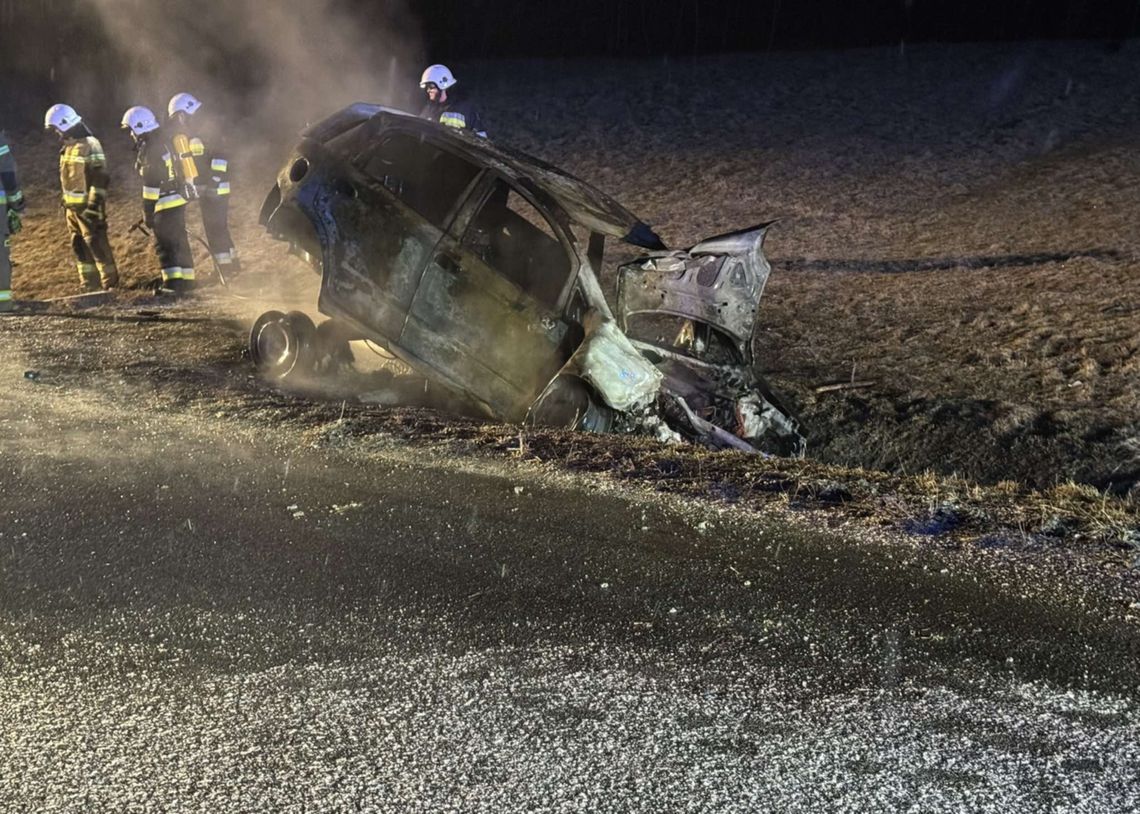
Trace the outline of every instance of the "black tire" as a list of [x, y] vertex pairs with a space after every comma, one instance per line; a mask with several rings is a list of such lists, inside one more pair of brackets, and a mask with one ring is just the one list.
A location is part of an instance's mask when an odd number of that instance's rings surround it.
[[282, 380], [298, 378], [312, 373], [316, 355], [316, 328], [311, 319], [303, 312], [293, 311], [286, 314], [276, 311], [269, 311], [259, 317], [251, 329], [249, 344], [251, 357], [259, 371], [268, 378]]
[[335, 320], [330, 319], [323, 322], [316, 327], [316, 351], [321, 364], [327, 366], [333, 367], [344, 364], [350, 365], [356, 360], [349, 344], [353, 336], [352, 331], [343, 324]]

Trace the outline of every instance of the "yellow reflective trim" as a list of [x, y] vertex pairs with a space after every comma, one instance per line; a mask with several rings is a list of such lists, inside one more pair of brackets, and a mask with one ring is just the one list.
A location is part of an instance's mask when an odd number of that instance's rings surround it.
[[196, 156], [204, 155], [204, 144], [199, 138], [192, 138], [189, 143], [190, 145], [191, 153]]
[[63, 200], [65, 204], [70, 205], [86, 203], [87, 199], [86, 193], [64, 192], [63, 195]]
[[6, 192], [0, 189], [0, 204], [7, 204], [7, 196]]
[[159, 199], [155, 207], [155, 212], [158, 212], [183, 206], [186, 204], [186, 200], [179, 194], [174, 194], [165, 196]]
[[159, 188], [143, 186], [143, 198], [146, 200], [151, 200], [158, 201], [161, 193]]
[[0, 145], [0, 156], [6, 155], [10, 153], [10, 146], [6, 145]]
[[217, 193], [219, 196], [224, 195], [229, 195], [231, 191], [229, 182], [220, 182], [217, 188]]
[[12, 300], [12, 294], [11, 290], [0, 290], [0, 302], [7, 302]]
[[228, 161], [221, 159], [213, 159], [211, 163], [211, 170], [217, 172], [226, 172], [228, 169]]

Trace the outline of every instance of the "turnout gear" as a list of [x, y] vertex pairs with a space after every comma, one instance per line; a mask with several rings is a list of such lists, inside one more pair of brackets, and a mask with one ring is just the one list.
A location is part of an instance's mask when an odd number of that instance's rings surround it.
[[17, 169], [10, 147], [4, 137], [0, 133], [0, 312], [10, 311], [14, 308], [11, 289], [10, 235], [20, 230], [20, 217], [18, 213], [24, 209], [25, 202], [18, 178]]
[[425, 69], [421, 77], [420, 85], [421, 89], [426, 89], [429, 84], [433, 84], [441, 90], [446, 90], [457, 84], [457, 81], [450, 70], [445, 65], [439, 64], [434, 64]]
[[148, 108], [132, 107], [124, 115], [121, 126], [131, 132], [136, 148], [136, 169], [142, 179], [142, 198], [145, 224], [153, 230], [154, 246], [161, 272], [163, 287], [176, 291], [186, 291], [194, 288], [195, 276], [192, 254], [185, 226], [185, 208], [187, 201], [183, 194], [183, 183], [176, 170], [176, 160], [153, 113]]
[[82, 289], [90, 291], [115, 288], [119, 281], [117, 267], [107, 233], [106, 200], [110, 179], [103, 147], [71, 107], [58, 103], [48, 110], [45, 119], [45, 128], [56, 131], [62, 141], [59, 166], [62, 204]]
[[[200, 202], [202, 221], [208, 248], [224, 280], [228, 279], [241, 271], [228, 223], [229, 196], [231, 192], [229, 177], [230, 168], [229, 153], [221, 131], [195, 114], [203, 106], [198, 99], [189, 93], [179, 93], [170, 99], [168, 106], [171, 129], [185, 132], [190, 153], [198, 174], [194, 179], [194, 190]], [[184, 175], [184, 180], [192, 180]]]
[[106, 215], [102, 208], [97, 208], [87, 207], [79, 213], [80, 220], [89, 225], [95, 227], [106, 222]]
[[451, 91], [441, 94], [438, 101], [429, 100], [420, 112], [420, 117], [436, 121], [445, 126], [468, 130], [480, 137], [486, 138], [487, 134], [480, 109], [467, 95], [463, 89], [456, 88]]

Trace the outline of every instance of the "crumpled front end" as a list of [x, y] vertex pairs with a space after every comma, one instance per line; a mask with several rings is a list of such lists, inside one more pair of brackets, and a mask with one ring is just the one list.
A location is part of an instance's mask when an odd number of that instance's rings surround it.
[[801, 456], [806, 445], [796, 419], [755, 369], [752, 348], [758, 305], [771, 268], [763, 252], [763, 242], [771, 223], [705, 240], [686, 251], [653, 253], [619, 269], [616, 319], [635, 347], [662, 373], [660, 404], [662, 413], [682, 435], [709, 446]]

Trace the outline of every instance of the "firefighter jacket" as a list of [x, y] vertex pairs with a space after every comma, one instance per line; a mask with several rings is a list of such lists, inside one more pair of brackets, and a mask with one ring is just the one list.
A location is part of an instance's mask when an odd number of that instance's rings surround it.
[[[230, 169], [229, 152], [223, 138], [220, 133], [209, 127], [203, 127], [199, 133], [189, 135], [189, 144], [199, 175], [196, 185], [198, 193], [203, 196], [225, 196], [230, 194]], [[195, 119], [190, 119], [191, 126], [195, 125]]]
[[137, 144], [136, 166], [143, 183], [142, 193], [145, 224], [154, 227], [154, 214], [186, 205], [187, 201], [183, 194], [183, 184], [175, 167], [175, 158], [171, 149], [164, 139], [160, 131], [156, 130], [140, 138]]
[[445, 126], [461, 129], [466, 129], [481, 137], [488, 137], [479, 107], [461, 88], [453, 87], [448, 92], [447, 102], [441, 103], [428, 101], [420, 113], [420, 117], [436, 121]]
[[87, 134], [73, 137], [65, 137], [60, 152], [60, 180], [63, 206], [68, 209], [83, 210], [88, 208], [101, 210], [104, 206], [110, 179], [106, 164], [106, 158], [101, 144], [94, 136]]
[[16, 163], [11, 153], [10, 147], [4, 138], [0, 134], [0, 216], [5, 208], [21, 212], [24, 207], [24, 200], [22, 191], [18, 180]]

